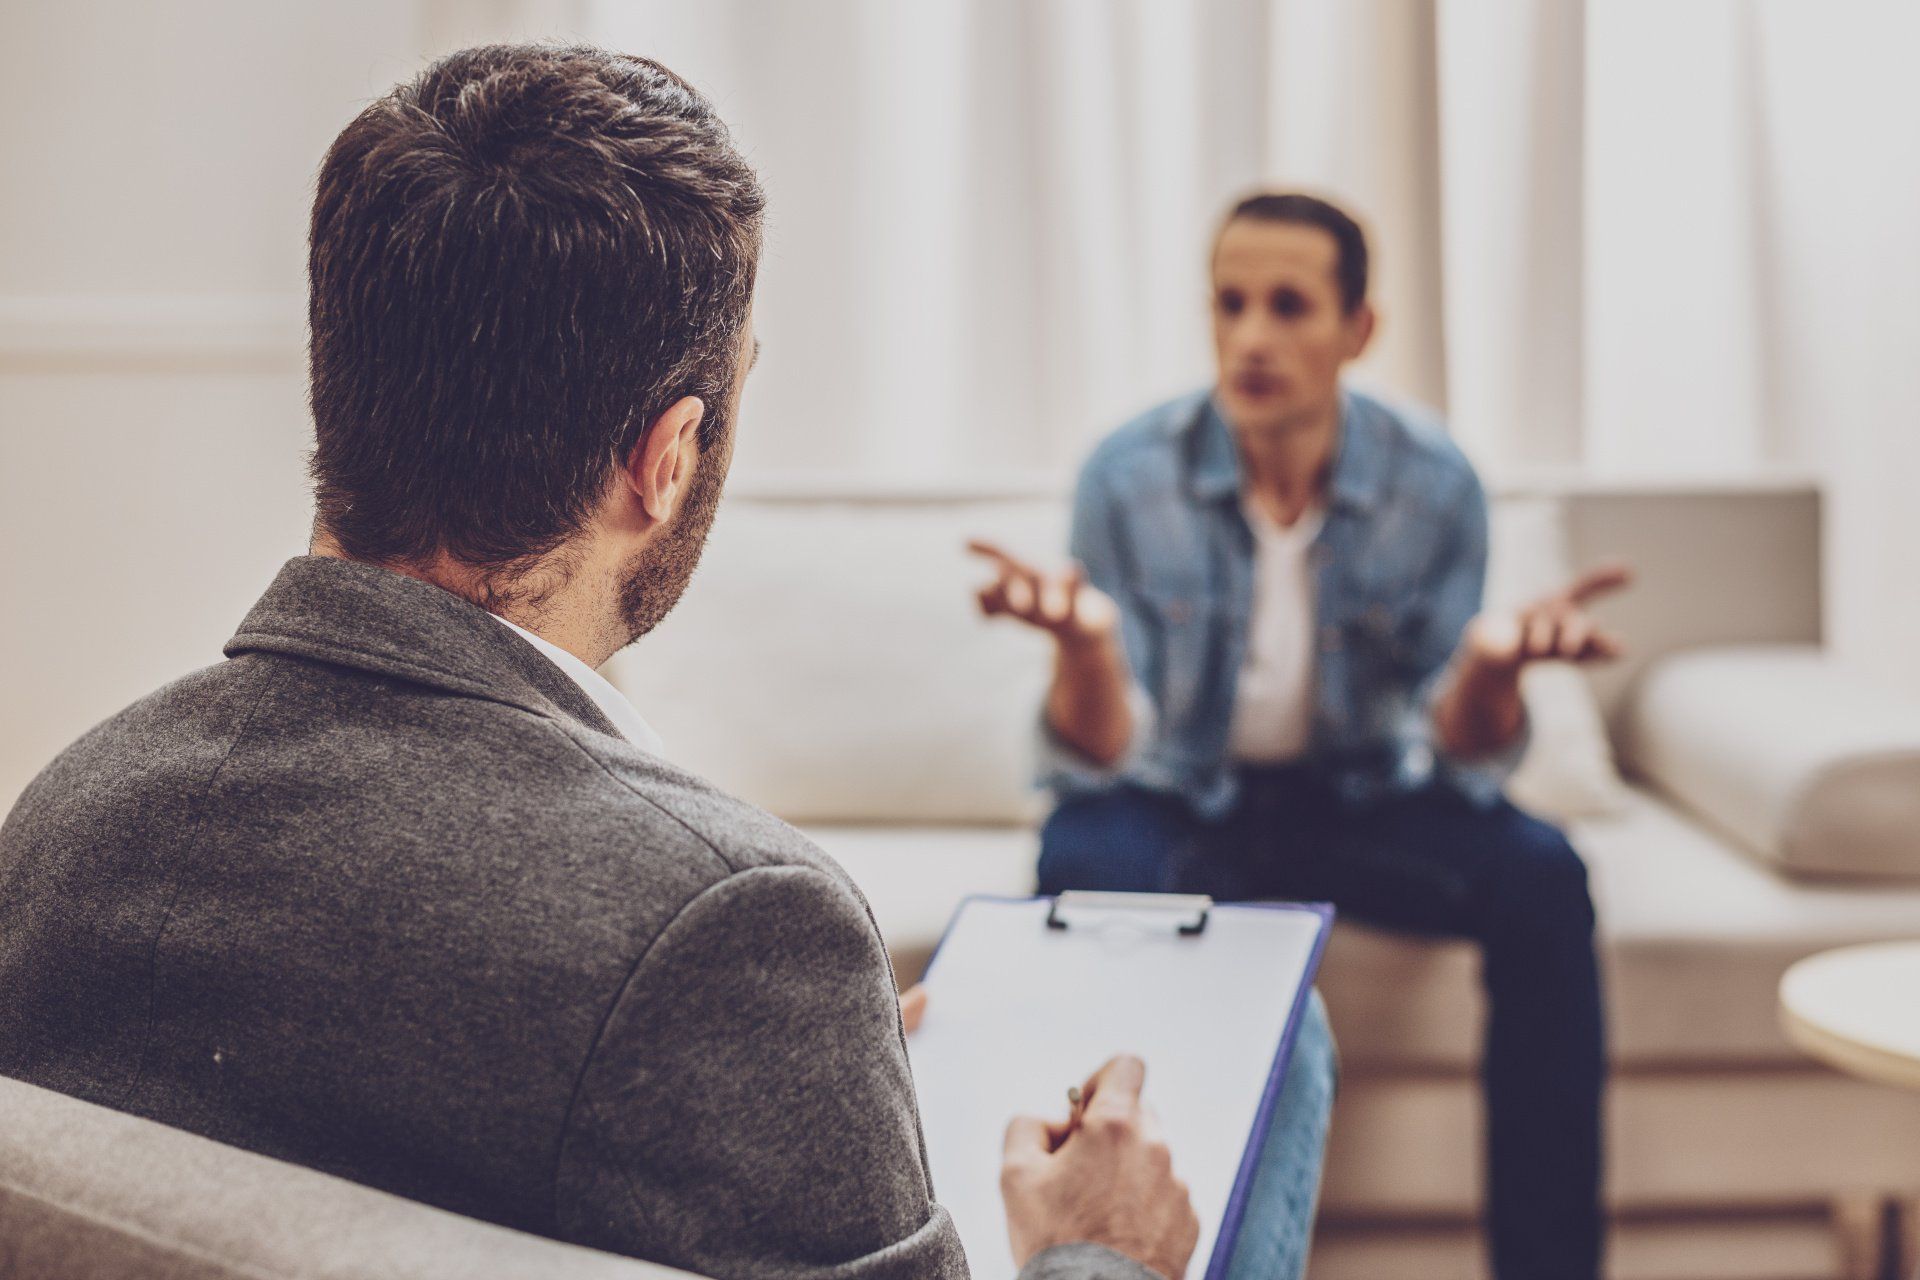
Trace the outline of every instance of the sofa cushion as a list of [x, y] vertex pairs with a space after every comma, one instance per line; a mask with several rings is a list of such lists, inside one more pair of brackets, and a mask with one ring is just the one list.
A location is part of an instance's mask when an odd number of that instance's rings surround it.
[[672, 760], [793, 822], [914, 824], [1020, 822], [1037, 815], [1041, 798], [1033, 789], [1035, 716], [1049, 672], [1049, 642], [1036, 632], [979, 618], [973, 592], [983, 572], [963, 551], [968, 536], [989, 536], [1054, 563], [1063, 558], [1065, 509], [1053, 500], [963, 502], [785, 502], [728, 499], [691, 588], [669, 622], [611, 661], [606, 672], [662, 735]]
[[[1779, 879], [1727, 845], [1725, 839], [1646, 792], [1630, 789], [1621, 814], [1576, 823], [1570, 834], [1590, 867], [1607, 969], [1613, 1057], [1618, 1065], [1788, 1065], [1806, 1061], [1779, 1032], [1776, 1015], [1778, 978], [1793, 961], [1819, 950], [1852, 942], [1911, 936], [1920, 914], [1920, 889], [1876, 889], [1800, 884]], [[1346, 1065], [1356, 1069], [1469, 1071], [1476, 1062], [1483, 1009], [1476, 951], [1470, 944], [1393, 934], [1343, 919], [1330, 944], [1320, 978]], [[809, 832], [866, 890], [903, 981], [918, 977], [955, 904], [968, 893], [1031, 893], [1036, 839], [1027, 829], [810, 828]]]
[[1701, 650], [1667, 657], [1649, 669], [1628, 704], [1624, 741], [1635, 769], [1664, 793], [1734, 837], [1741, 845], [1781, 872], [1818, 877], [1920, 880], [1920, 708], [1852, 675], [1840, 662], [1816, 647], [1750, 646]]

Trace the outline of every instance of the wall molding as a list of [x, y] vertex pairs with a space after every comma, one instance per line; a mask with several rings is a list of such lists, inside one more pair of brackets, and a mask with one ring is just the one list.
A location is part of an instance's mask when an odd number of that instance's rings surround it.
[[225, 368], [247, 371], [304, 365], [306, 334], [304, 296], [290, 294], [205, 294], [197, 295], [100, 295], [0, 296], [0, 367], [12, 371], [102, 371], [180, 367], [196, 369]]
[[[0, 295], [0, 373], [305, 372], [305, 296], [297, 294], [209, 294], [181, 295]], [[929, 504], [1056, 499], [1072, 492], [1072, 473], [1033, 470], [948, 475], [860, 474], [853, 469], [825, 473], [735, 472], [728, 496], [755, 502]], [[1485, 479], [1490, 492], [1500, 497], [1641, 494], [1711, 494], [1816, 491], [1823, 487], [1819, 471], [1791, 465], [1740, 468], [1714, 474], [1607, 473], [1570, 466], [1488, 468]]]
[[[748, 470], [740, 467], [728, 478], [726, 499], [762, 505], [797, 504], [892, 505], [924, 506], [1003, 502], [1063, 501], [1073, 493], [1074, 477], [1070, 472], [1016, 471], [994, 475], [975, 473], [936, 478], [904, 475], [852, 475]], [[1705, 498], [1745, 495], [1818, 494], [1825, 488], [1818, 474], [1795, 468], [1770, 468], [1707, 476], [1664, 476], [1653, 474], [1584, 474], [1567, 468], [1498, 472], [1486, 477], [1487, 492], [1496, 499], [1541, 498], [1545, 499], [1646, 497]]]

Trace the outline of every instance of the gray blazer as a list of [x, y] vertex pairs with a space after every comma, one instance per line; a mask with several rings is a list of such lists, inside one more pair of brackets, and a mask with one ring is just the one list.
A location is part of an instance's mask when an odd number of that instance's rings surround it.
[[[950, 1218], [933, 1199], [889, 962], [864, 898], [841, 869], [791, 827], [630, 746], [570, 678], [485, 612], [439, 589], [377, 568], [331, 559], [291, 560], [225, 648], [229, 661], [171, 684], [86, 734], [39, 775], [0, 829], [0, 1072], [484, 1220], [717, 1276], [854, 1280], [965, 1276], [967, 1264]], [[1042, 1254], [1027, 1275], [1143, 1277], [1153, 1274], [1110, 1251], [1081, 1244]]]

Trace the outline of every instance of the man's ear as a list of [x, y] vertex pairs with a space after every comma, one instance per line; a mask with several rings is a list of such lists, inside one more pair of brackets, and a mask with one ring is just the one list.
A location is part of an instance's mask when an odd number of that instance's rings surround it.
[[1347, 319], [1349, 338], [1347, 360], [1357, 359], [1368, 347], [1375, 333], [1378, 319], [1374, 306], [1370, 301], [1363, 300], [1360, 305]]
[[674, 403], [646, 428], [626, 462], [624, 477], [650, 523], [664, 523], [673, 517], [698, 466], [700, 449], [699, 430], [706, 408], [701, 398], [688, 396]]

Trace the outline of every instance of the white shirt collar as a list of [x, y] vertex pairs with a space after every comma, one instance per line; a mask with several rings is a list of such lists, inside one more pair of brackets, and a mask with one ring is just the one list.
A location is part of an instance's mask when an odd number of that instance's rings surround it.
[[532, 645], [572, 680], [602, 711], [624, 738], [644, 753], [665, 757], [663, 740], [615, 686], [577, 656], [534, 633], [498, 615], [491, 615]]

